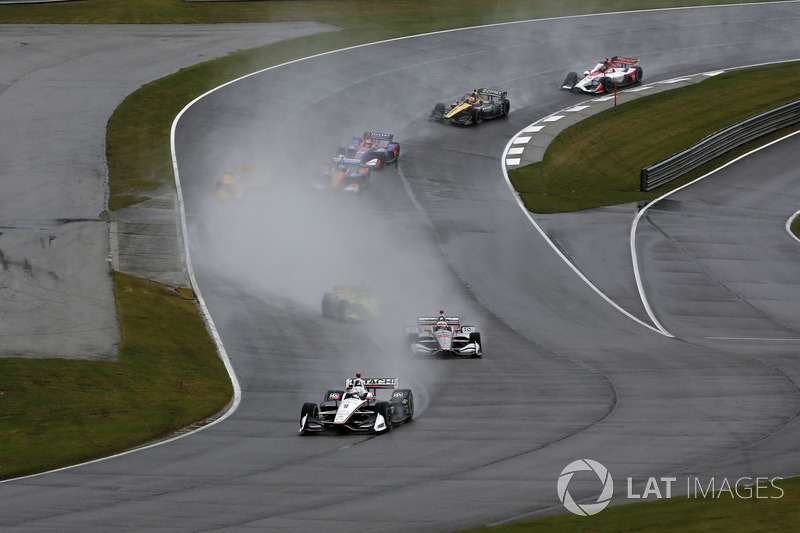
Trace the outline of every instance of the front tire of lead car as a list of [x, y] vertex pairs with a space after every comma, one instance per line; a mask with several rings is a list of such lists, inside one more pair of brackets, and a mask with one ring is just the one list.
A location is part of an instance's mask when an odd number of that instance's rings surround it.
[[[301, 415], [300, 419], [302, 424], [302, 420], [307, 416], [317, 417], [319, 412], [318, 405], [314, 403], [304, 403], [301, 409]], [[301, 428], [300, 435], [306, 435], [309, 433]]]
[[375, 406], [375, 413], [380, 415], [384, 418], [386, 425], [386, 429], [380, 433], [389, 433], [392, 429], [392, 424], [391, 407], [388, 402], [382, 401], [384, 402], [378, 402]]

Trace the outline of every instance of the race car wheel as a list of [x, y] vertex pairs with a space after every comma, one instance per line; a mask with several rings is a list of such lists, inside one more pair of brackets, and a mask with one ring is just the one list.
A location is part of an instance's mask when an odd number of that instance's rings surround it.
[[635, 81], [640, 83], [643, 77], [643, 69], [640, 67], [636, 67]]
[[481, 337], [480, 332], [474, 332], [470, 334], [470, 342], [476, 343], [479, 347], [480, 351], [476, 353], [473, 357], [476, 358], [482, 358], [482, 348]]
[[341, 155], [346, 155], [346, 151], [347, 151], [345, 147], [338, 147], [336, 151], [336, 155], [337, 157]]
[[335, 401], [338, 406], [338, 402], [342, 400], [344, 396], [344, 391], [340, 390], [328, 390], [325, 395], [323, 401], [327, 402], [328, 401]]
[[502, 115], [504, 116], [508, 116], [510, 109], [510, 103], [509, 101], [505, 101], [502, 106]]
[[474, 112], [473, 117], [473, 121], [475, 124], [479, 124], [483, 121], [482, 113], [480, 109], [479, 109]]
[[322, 301], [322, 315], [325, 317], [336, 317], [335, 294], [333, 293], [324, 293]]
[[[319, 412], [317, 404], [313, 403], [304, 403], [301, 409], [301, 414], [300, 419], [302, 424], [303, 418], [307, 416], [317, 417]], [[300, 430], [302, 435], [306, 435], [308, 432]]]
[[400, 153], [400, 148], [398, 145], [395, 152], [395, 157], [393, 161], [394, 164], [397, 165], [399, 161]]
[[411, 333], [407, 335], [406, 340], [406, 345], [411, 353], [414, 353], [413, 345], [418, 342], [419, 338], [419, 334], [417, 333]]
[[615, 85], [613, 81], [609, 78], [603, 78], [602, 82], [605, 92], [614, 92], [614, 87]]
[[383, 417], [386, 422], [386, 428], [385, 432], [390, 432], [393, 426], [392, 423], [392, 412], [390, 404], [387, 402], [378, 402], [375, 406], [375, 413], [379, 414]]
[[578, 82], [578, 74], [575, 72], [569, 72], [566, 77], [564, 81], [563, 85], [568, 85], [574, 87]]
[[381, 169], [385, 168], [386, 162], [385, 163], [386, 157], [385, 153], [381, 152], [376, 152], [375, 155], [377, 160], [376, 169]]

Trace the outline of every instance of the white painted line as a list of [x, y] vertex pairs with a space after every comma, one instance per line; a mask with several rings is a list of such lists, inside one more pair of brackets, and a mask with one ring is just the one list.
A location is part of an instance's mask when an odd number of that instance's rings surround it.
[[540, 131], [545, 128], [543, 127], [545, 126], [538, 125], [534, 125], [524, 129], [523, 132], [526, 133], [535, 133]]
[[725, 340], [748, 341], [773, 341], [777, 342], [788, 341], [800, 341], [800, 338], [769, 338], [747, 337], [734, 337], [714, 336], [704, 337], [708, 339], [719, 340]]
[[524, 147], [514, 147], [516, 148], [511, 148], [508, 152], [509, 154], [514, 155], [518, 155], [523, 153], [524, 151]]
[[701, 75], [710, 76], [716, 76], [720, 74], [722, 74], [726, 71], [718, 70], [720, 71], [716, 71], [704, 73]]
[[664, 84], [671, 84], [688, 81], [691, 81], [691, 78], [683, 77], [685, 78], [676, 78], [659, 82], [659, 83]]
[[552, 115], [541, 120], [544, 122], [555, 122], [565, 117], [562, 115]]
[[513, 166], [517, 166], [521, 163], [521, 159], [519, 158], [513, 158], [509, 159], [506, 159], [506, 165]]
[[653, 85], [646, 85], [648, 86], [644, 86], [632, 88], [627, 90], [626, 92], [641, 92], [647, 90], [653, 89]]
[[525, 144], [529, 142], [532, 137], [527, 136], [529, 137], [517, 137], [513, 140], [513, 144]]
[[800, 133], [800, 131], [797, 131], [780, 138], [740, 156], [702, 176], [667, 193], [649, 203], [638, 212], [631, 225], [630, 238], [630, 247], [633, 267], [640, 298], [648, 314], [655, 324], [667, 334], [653, 313], [644, 290], [639, 269], [635, 243], [636, 233], [639, 221], [649, 208], [660, 201], [685, 188], [727, 167], [752, 154], [795, 135]]
[[791, 231], [791, 227], [794, 222], [800, 215], [800, 211], [797, 211], [790, 217], [785, 224], [785, 229], [791, 238], [800, 243], [800, 238]]
[[589, 105], [580, 105], [565, 110], [565, 112], [577, 112], [586, 109], [590, 107]]

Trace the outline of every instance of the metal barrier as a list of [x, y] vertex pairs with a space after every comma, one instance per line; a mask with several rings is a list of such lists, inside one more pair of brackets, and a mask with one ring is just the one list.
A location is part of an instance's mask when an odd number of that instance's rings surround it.
[[725, 153], [754, 139], [800, 122], [800, 100], [793, 102], [742, 121], [708, 136], [685, 150], [641, 170], [640, 181], [640, 191], [647, 192], [673, 180]]

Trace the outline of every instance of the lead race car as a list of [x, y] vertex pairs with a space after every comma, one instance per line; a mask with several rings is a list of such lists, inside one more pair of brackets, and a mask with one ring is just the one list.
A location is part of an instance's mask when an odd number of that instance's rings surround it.
[[449, 356], [481, 358], [482, 354], [481, 336], [476, 326], [461, 325], [460, 317], [446, 317], [443, 310], [440, 311], [439, 317], [418, 317], [416, 326], [405, 327], [405, 339], [411, 353], [417, 355], [434, 355], [444, 357]]
[[639, 59], [617, 56], [613, 57], [597, 64], [594, 68], [586, 70], [580, 78], [576, 72], [569, 72], [561, 86], [562, 89], [569, 90], [576, 93], [582, 93], [599, 94], [612, 92], [617, 88], [641, 82], [643, 75], [643, 70], [639, 63]]
[[400, 153], [400, 147], [399, 143], [395, 142], [393, 134], [373, 132], [364, 132], [361, 138], [353, 137], [349, 145], [338, 149], [337, 155], [341, 154], [349, 158], [359, 159], [362, 165], [369, 168], [373, 168], [377, 170], [385, 168], [387, 165], [398, 162]]
[[484, 120], [508, 115], [510, 108], [510, 103], [507, 97], [507, 92], [488, 88], [480, 88], [466, 94], [461, 98], [451, 103], [449, 108], [443, 103], [437, 103], [430, 115], [430, 119], [442, 120], [447, 118], [453, 123], [462, 125], [479, 124]]
[[[347, 379], [345, 390], [327, 390], [321, 403], [304, 403], [301, 410], [300, 427], [300, 434], [304, 435], [334, 430], [345, 432], [369, 432], [381, 434], [391, 431], [393, 427], [412, 420], [414, 412], [413, 396], [410, 389], [397, 389], [398, 378], [366, 378], [357, 373], [355, 377]], [[376, 394], [378, 390], [393, 390], [389, 400], [379, 400]]]

